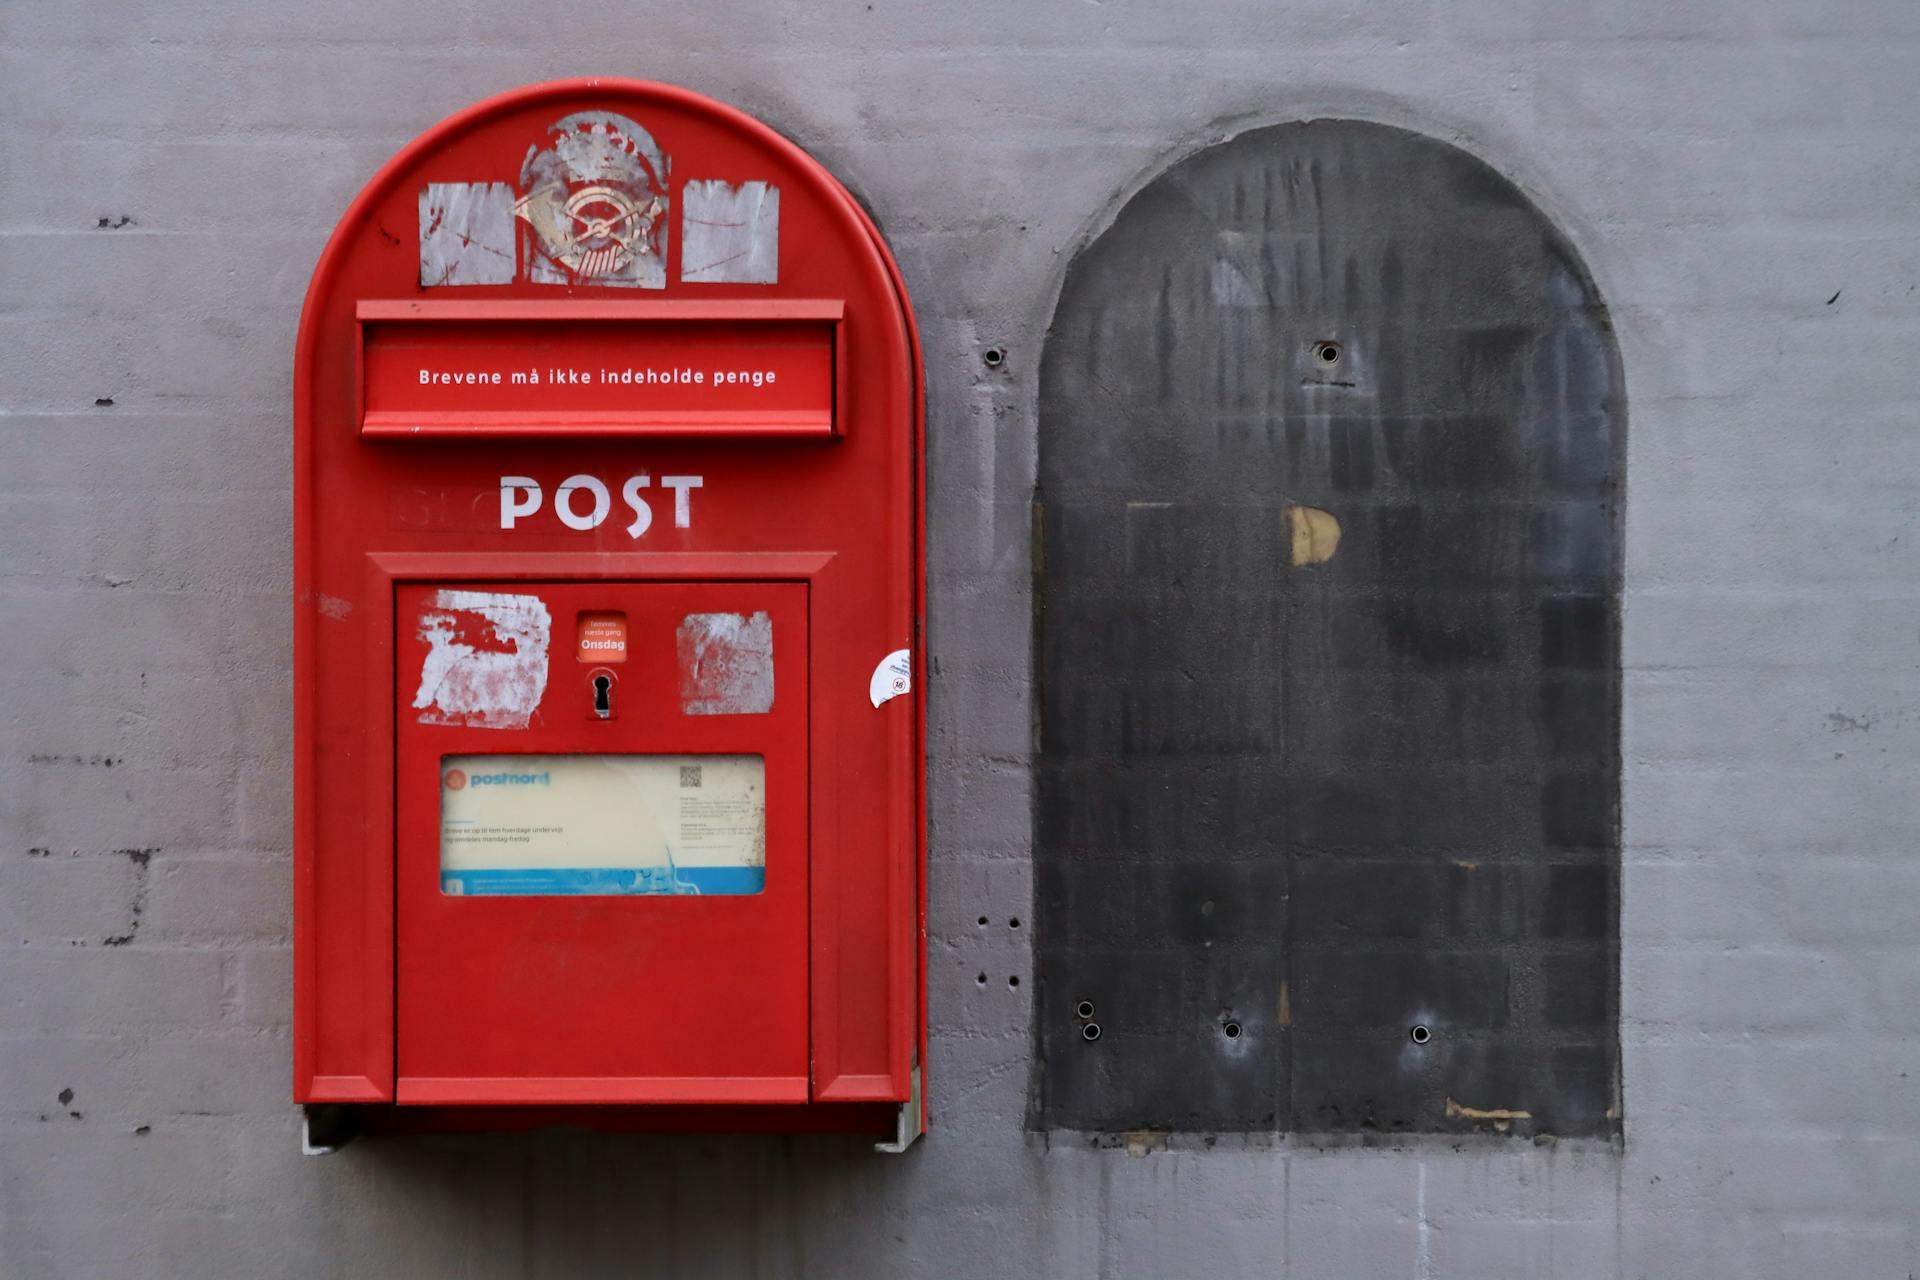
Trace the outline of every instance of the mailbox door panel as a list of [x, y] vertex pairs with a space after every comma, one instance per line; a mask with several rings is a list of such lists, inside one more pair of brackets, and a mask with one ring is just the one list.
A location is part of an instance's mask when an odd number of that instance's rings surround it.
[[402, 584], [395, 595], [398, 1101], [405, 1102], [804, 1102], [808, 1095], [808, 589], [804, 583], [505, 583]]

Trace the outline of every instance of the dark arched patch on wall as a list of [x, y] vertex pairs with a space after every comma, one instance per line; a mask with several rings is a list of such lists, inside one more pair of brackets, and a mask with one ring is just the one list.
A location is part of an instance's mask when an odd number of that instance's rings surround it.
[[1370, 122], [1322, 120], [1254, 130], [1188, 158], [1146, 186], [1070, 267], [1042, 361], [1035, 596], [1040, 709], [1036, 821], [1039, 1069], [1032, 1117], [1038, 1126], [1093, 1130], [1475, 1131], [1600, 1135], [1618, 1132], [1619, 604], [1625, 411], [1620, 363], [1604, 305], [1571, 245], [1516, 186], [1473, 156], [1431, 138]]

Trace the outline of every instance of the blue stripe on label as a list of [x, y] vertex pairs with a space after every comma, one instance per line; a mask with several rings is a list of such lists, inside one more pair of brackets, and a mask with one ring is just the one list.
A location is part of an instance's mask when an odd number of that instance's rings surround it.
[[682, 867], [668, 868], [530, 868], [442, 871], [442, 891], [448, 895], [469, 896], [653, 895], [752, 895], [764, 891], [765, 867]]

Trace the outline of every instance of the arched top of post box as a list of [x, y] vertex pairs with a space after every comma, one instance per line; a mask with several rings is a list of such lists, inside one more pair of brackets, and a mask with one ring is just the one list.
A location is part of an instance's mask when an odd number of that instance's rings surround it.
[[[639, 80], [584, 78], [534, 84], [476, 103], [429, 128], [386, 163], [350, 205], [319, 258], [302, 312], [296, 362], [296, 401], [308, 412], [320, 344], [351, 335], [359, 434], [368, 439], [519, 437], [836, 438], [847, 429], [850, 367], [866, 379], [902, 371], [918, 418], [918, 344], [899, 271], [872, 221], [841, 183], [794, 142], [743, 112], [683, 88]], [[648, 383], [626, 408], [543, 379], [538, 392], [514, 387], [501, 361], [524, 356], [530, 372], [561, 350], [592, 375]]]

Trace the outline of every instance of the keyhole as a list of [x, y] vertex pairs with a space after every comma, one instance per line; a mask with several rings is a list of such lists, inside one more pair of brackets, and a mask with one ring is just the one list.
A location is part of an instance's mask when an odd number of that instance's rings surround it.
[[607, 719], [610, 715], [610, 695], [611, 679], [607, 674], [593, 676], [594, 702], [594, 711], [598, 717]]

